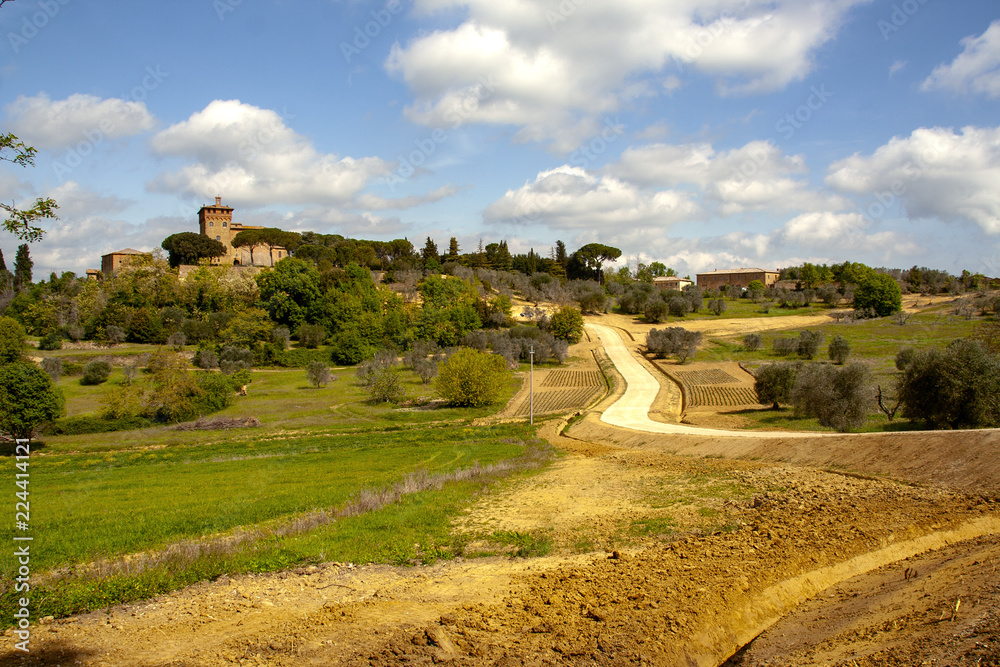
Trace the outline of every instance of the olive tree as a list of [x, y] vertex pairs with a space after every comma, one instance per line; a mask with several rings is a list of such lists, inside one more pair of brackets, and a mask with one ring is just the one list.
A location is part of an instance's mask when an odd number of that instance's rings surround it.
[[790, 363], [772, 363], [762, 365], [754, 372], [755, 380], [755, 389], [759, 402], [763, 405], [771, 405], [774, 410], [779, 409], [781, 403], [789, 403], [799, 365]]

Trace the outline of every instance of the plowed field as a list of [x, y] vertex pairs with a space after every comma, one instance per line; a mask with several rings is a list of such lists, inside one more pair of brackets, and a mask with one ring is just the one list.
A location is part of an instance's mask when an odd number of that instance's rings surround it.
[[[599, 371], [573, 370], [552, 370], [536, 385], [534, 396], [534, 414], [543, 414], [557, 412], [565, 412], [583, 408], [603, 391], [604, 384]], [[511, 415], [515, 418], [525, 418], [530, 414], [530, 398], [524, 395]]]
[[660, 362], [659, 366], [683, 388], [685, 399], [685, 408], [730, 407], [758, 404], [753, 384], [753, 379], [735, 363], [695, 363], [681, 367], [668, 363]]

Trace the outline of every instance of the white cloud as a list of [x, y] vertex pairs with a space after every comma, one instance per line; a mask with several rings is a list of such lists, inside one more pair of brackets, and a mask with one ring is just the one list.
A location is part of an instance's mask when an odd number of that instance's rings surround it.
[[221, 193], [229, 200], [245, 206], [259, 206], [277, 204], [313, 204], [353, 207], [356, 199], [373, 181], [390, 174], [392, 164], [377, 157], [352, 158], [319, 153], [309, 140], [291, 130], [277, 113], [234, 100], [215, 100], [203, 110], [157, 134], [152, 141], [152, 148], [160, 154], [195, 159], [195, 163], [172, 173], [164, 173], [149, 185], [153, 190], [207, 198]]
[[624, 233], [627, 228], [655, 225], [663, 229], [678, 221], [700, 217], [702, 211], [687, 192], [668, 190], [647, 192], [627, 182], [608, 176], [596, 176], [576, 167], [564, 166], [552, 170], [539, 173], [534, 181], [516, 190], [510, 190], [486, 209], [484, 216], [488, 221], [546, 225], [558, 229], [586, 229], [596, 232]]
[[987, 234], [1000, 234], [1000, 145], [1000, 128], [965, 127], [958, 133], [949, 128], [919, 128], [906, 137], [895, 137], [868, 157], [857, 154], [831, 165], [826, 180], [827, 185], [840, 191], [870, 197], [870, 202], [861, 208], [883, 211], [898, 203], [902, 204], [909, 218], [936, 218], [947, 221], [958, 219], [978, 224]]
[[[115, 196], [101, 195], [73, 181], [69, 181], [43, 194], [57, 200], [60, 206], [58, 211], [59, 219], [46, 224], [46, 233], [42, 241], [31, 244], [30, 252], [35, 265], [34, 280], [42, 279], [50, 272], [72, 271], [82, 276], [88, 268], [100, 269], [101, 255], [127, 247], [148, 251], [157, 248], [165, 237], [174, 232], [188, 230], [197, 223], [193, 214], [188, 219], [165, 217], [149, 220], [141, 224], [132, 224], [118, 216], [132, 204]], [[16, 243], [7, 237], [3, 248], [5, 257], [12, 255]]]
[[846, 207], [850, 203], [841, 197], [813, 190], [805, 179], [793, 177], [807, 173], [802, 156], [788, 156], [769, 141], [754, 141], [738, 148], [719, 153], [708, 143], [676, 145], [656, 144], [626, 149], [617, 163], [608, 167], [608, 172], [629, 182], [650, 186], [673, 187], [684, 184], [696, 185], [702, 190], [707, 200], [717, 203], [720, 215], [731, 215], [753, 210], [821, 210]]
[[[384, 67], [407, 83], [416, 101], [404, 111], [410, 120], [432, 126], [456, 126], [466, 123], [508, 124], [521, 127], [514, 140], [549, 143], [554, 150], [569, 152], [598, 129], [601, 115], [614, 114], [631, 99], [670, 93], [683, 83], [677, 74], [665, 71], [678, 65], [716, 78], [721, 94], [767, 93], [804, 78], [813, 69], [812, 54], [834, 35], [849, 8], [869, 0], [746, 0], [726, 2], [687, 0], [669, 3], [635, 0], [613, 3], [553, 3], [523, 0], [500, 3], [490, 0], [418, 0], [413, 11], [419, 14], [457, 8], [468, 12], [468, 20], [452, 30], [438, 30], [393, 47]], [[647, 83], [640, 77], [658, 74], [662, 85]]]
[[826, 245], [831, 244], [840, 245], [847, 239], [855, 239], [869, 224], [863, 215], [859, 213], [837, 213], [826, 211], [807, 213], [797, 216], [786, 223], [784, 229], [784, 236], [787, 240], [808, 245]]
[[380, 196], [366, 193], [359, 196], [357, 202], [360, 208], [370, 210], [380, 210], [389, 209], [402, 210], [423, 204], [438, 201], [453, 196], [463, 188], [447, 185], [423, 195], [414, 195], [396, 198], [384, 198]]
[[965, 37], [962, 41], [963, 51], [951, 63], [939, 65], [921, 85], [921, 90], [926, 91], [938, 90], [951, 92], [980, 94], [992, 99], [1000, 98], [1000, 20], [993, 22], [982, 35]]
[[98, 144], [105, 140], [112, 140], [132, 136], [151, 129], [155, 124], [155, 119], [147, 110], [144, 103], [113, 98], [105, 99], [90, 95], [74, 94], [63, 100], [51, 100], [45, 92], [33, 97], [21, 96], [5, 107], [12, 131], [28, 144], [42, 149], [61, 149], [76, 146], [82, 143]]
[[892, 63], [889, 70], [889, 77], [891, 77], [897, 73], [905, 68], [908, 64], [908, 62], [904, 60], [897, 60]]
[[112, 215], [120, 213], [131, 206], [132, 202], [125, 200], [113, 195], [102, 196], [82, 186], [74, 181], [67, 181], [47, 193], [46, 196], [53, 198], [59, 205], [58, 214], [60, 218], [74, 219], [91, 216], [95, 214]]

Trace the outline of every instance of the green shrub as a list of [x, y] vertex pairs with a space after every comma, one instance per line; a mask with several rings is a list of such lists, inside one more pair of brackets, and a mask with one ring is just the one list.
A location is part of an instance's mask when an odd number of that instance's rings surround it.
[[760, 334], [754, 333], [744, 335], [743, 342], [743, 346], [744, 350], [751, 352], [759, 350], [762, 344], [762, 338]]
[[314, 349], [318, 348], [326, 337], [326, 331], [321, 325], [311, 324], [301, 324], [297, 331], [297, 335], [300, 345], [308, 349]]
[[250, 349], [231, 346], [226, 346], [222, 350], [219, 356], [219, 367], [222, 372], [226, 374], [231, 374], [240, 370], [249, 370], [253, 365], [254, 355]]
[[53, 329], [40, 339], [39, 344], [39, 349], [49, 351], [61, 349], [62, 345], [63, 339], [59, 331]]
[[82, 363], [78, 362], [64, 361], [62, 367], [62, 371], [63, 375], [71, 377], [81, 376], [83, 374], [84, 366]]
[[859, 311], [872, 311], [877, 317], [886, 317], [901, 309], [901, 289], [895, 279], [890, 275], [872, 273], [861, 278], [854, 293], [854, 308]]
[[468, 348], [463, 348], [452, 355], [439, 366], [439, 374], [436, 380], [436, 388], [439, 394], [452, 405], [476, 407], [494, 403], [498, 400], [511, 374], [502, 356], [478, 351]]
[[312, 362], [320, 362], [326, 364], [330, 359], [330, 354], [326, 351], [297, 348], [282, 351], [277, 356], [277, 365], [288, 368], [307, 368]]
[[60, 419], [47, 426], [43, 431], [46, 435], [74, 435], [100, 433], [147, 428], [154, 425], [154, 422], [142, 417], [134, 415], [123, 417], [119, 419], [106, 419], [92, 414]]
[[570, 306], [564, 306], [554, 313], [551, 318], [548, 325], [549, 332], [557, 338], [565, 340], [571, 344], [578, 343], [583, 335], [583, 318], [580, 310]]
[[802, 358], [811, 359], [815, 356], [824, 337], [822, 332], [807, 330], [800, 332], [797, 342], [797, 352]]
[[912, 347], [906, 347], [899, 350], [895, 358], [895, 365], [897, 370], [904, 371], [908, 365], [912, 362], [916, 354], [916, 350]]
[[107, 381], [112, 371], [112, 367], [109, 362], [102, 360], [95, 360], [87, 363], [83, 369], [83, 376], [81, 380], [81, 384], [86, 385], [94, 385], [101, 384]]
[[54, 385], [50, 377], [43, 370], [31, 363], [15, 362], [0, 366], [0, 431], [12, 438], [29, 439], [35, 429], [58, 418], [63, 410], [64, 400], [62, 394]]
[[8, 317], [0, 317], [0, 363], [10, 363], [20, 359], [25, 348], [26, 340], [26, 336], [25, 331], [21, 324], [12, 318]]
[[208, 372], [198, 372], [196, 380], [198, 388], [202, 390], [201, 394], [195, 397], [194, 402], [195, 410], [199, 416], [218, 412], [230, 406], [235, 401], [235, 392], [238, 387], [234, 387], [235, 373], [233, 378], [222, 373]]

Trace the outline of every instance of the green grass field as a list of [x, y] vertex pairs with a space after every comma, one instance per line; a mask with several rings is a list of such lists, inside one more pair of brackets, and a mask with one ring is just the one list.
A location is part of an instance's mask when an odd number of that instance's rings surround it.
[[[248, 393], [219, 416], [257, 416], [262, 426], [250, 429], [183, 431], [166, 426], [112, 433], [47, 437], [34, 444], [30, 464], [30, 519], [33, 616], [64, 615], [151, 596], [225, 573], [272, 570], [323, 560], [402, 563], [421, 562], [462, 553], [463, 541], [451, 536], [450, 518], [493, 481], [537, 467], [552, 455], [525, 424], [474, 426], [472, 422], [498, 408], [460, 409], [427, 405], [434, 392], [409, 371], [404, 373], [409, 408], [370, 404], [351, 370], [336, 371], [336, 380], [320, 390], [309, 385], [302, 369], [255, 371]], [[105, 386], [82, 386], [77, 376], [60, 379], [70, 416], [92, 413], [98, 408], [101, 394], [121, 376], [116, 372]], [[12, 619], [16, 565], [9, 548], [0, 561], [0, 613]], [[15, 459], [6, 457], [4, 478], [14, 492]], [[0, 538], [13, 545], [13, 523], [6, 524]], [[519, 384], [513, 380], [503, 394], [506, 401]]]

